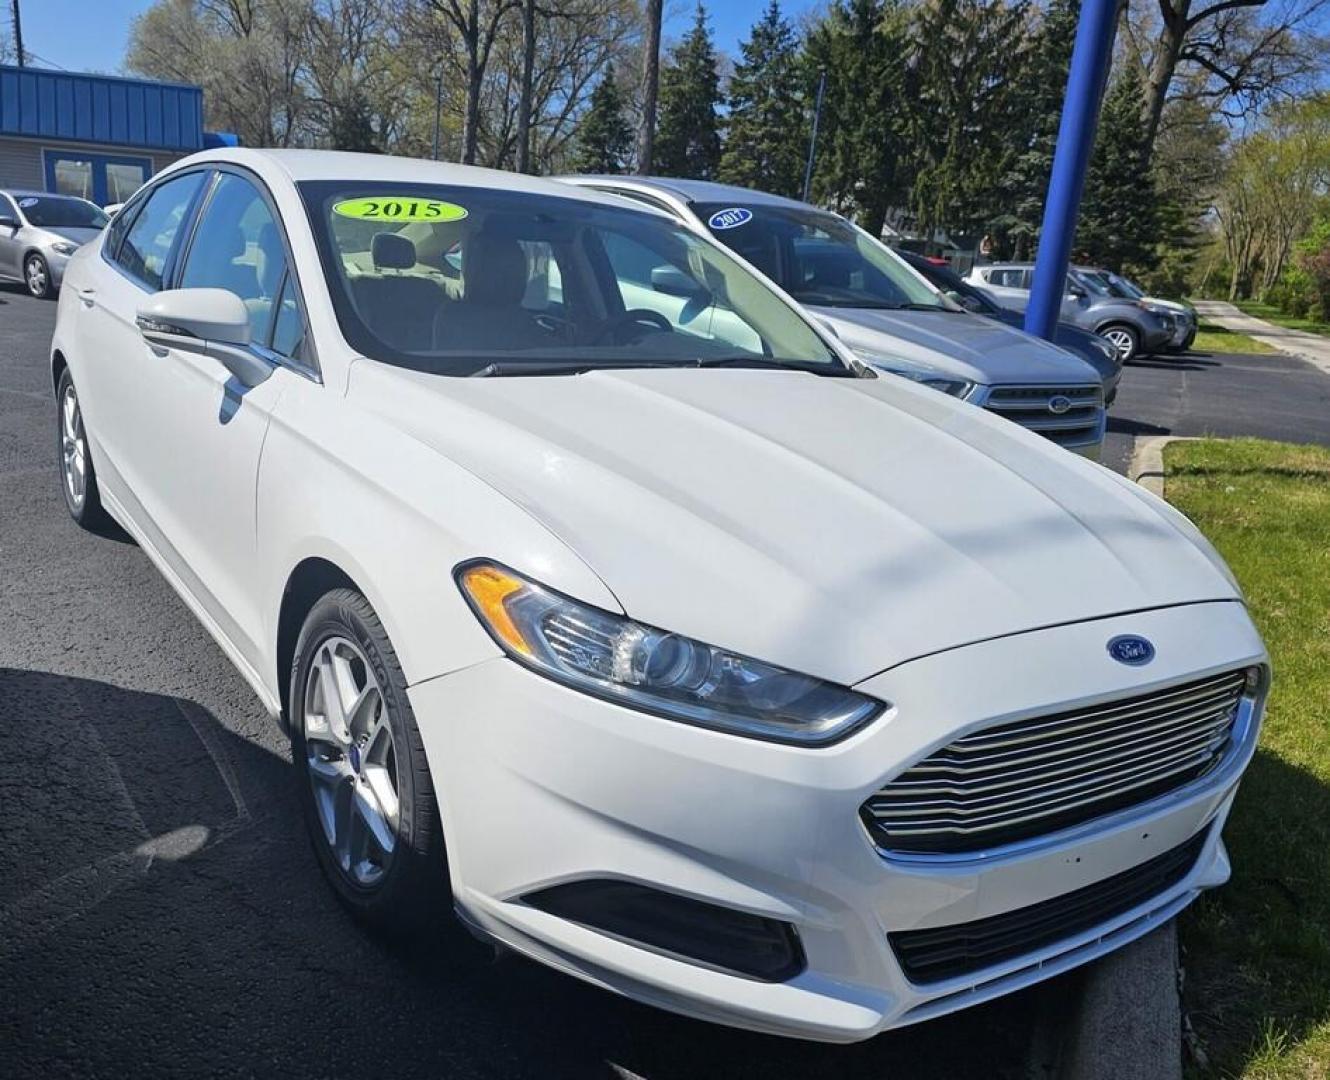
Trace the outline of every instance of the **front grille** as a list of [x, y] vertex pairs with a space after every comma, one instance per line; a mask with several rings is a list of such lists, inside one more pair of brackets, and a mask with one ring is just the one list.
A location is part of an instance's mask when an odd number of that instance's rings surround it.
[[1004, 914], [952, 926], [890, 933], [888, 939], [906, 977], [917, 985], [965, 976], [1041, 949], [1099, 926], [1149, 901], [1181, 882], [1196, 864], [1208, 832], [1203, 831], [1184, 844], [1120, 874], [1063, 895]]
[[1051, 833], [1153, 798], [1187, 784], [1213, 769], [1227, 753], [1248, 674], [1243, 669], [1123, 700], [983, 728], [945, 746], [892, 780], [864, 803], [860, 814], [878, 846], [890, 852], [940, 854], [971, 852]]
[[[1065, 446], [1078, 446], [1097, 442], [1101, 436], [1103, 409], [1102, 387], [1098, 385], [1075, 386], [999, 386], [992, 388], [983, 404], [985, 408]], [[1061, 412], [1056, 410], [1065, 405]]]

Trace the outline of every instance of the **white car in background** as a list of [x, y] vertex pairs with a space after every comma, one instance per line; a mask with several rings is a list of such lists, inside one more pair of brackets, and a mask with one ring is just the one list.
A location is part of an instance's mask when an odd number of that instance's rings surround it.
[[971, 312], [949, 300], [887, 246], [838, 215], [795, 200], [730, 185], [673, 178], [591, 175], [560, 177], [563, 182], [621, 196], [662, 211], [735, 251], [820, 319], [859, 356], [872, 365], [988, 409], [1081, 454], [1098, 458], [1107, 425], [1101, 374], [1075, 355], [1037, 337]]
[[[397, 929], [458, 915], [478, 934], [596, 984], [663, 1007], [744, 1028], [847, 1042], [986, 1000], [1085, 962], [1143, 934], [1229, 875], [1221, 831], [1254, 746], [1267, 683], [1267, 655], [1225, 565], [1184, 517], [1129, 482], [983, 410], [864, 367], [791, 300], [712, 241], [655, 212], [549, 181], [421, 161], [308, 151], [214, 150], [164, 169], [69, 266], [50, 357], [64, 496], [75, 521], [91, 526], [107, 513], [136, 539], [292, 737], [295, 779], [319, 861], [336, 895], [364, 921]], [[668, 268], [666, 296], [688, 287], [688, 315], [636, 306], [645, 261]]]

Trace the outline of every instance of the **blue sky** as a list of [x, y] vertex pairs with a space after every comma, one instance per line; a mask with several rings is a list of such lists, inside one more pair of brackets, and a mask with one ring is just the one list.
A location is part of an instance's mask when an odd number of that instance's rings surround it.
[[[21, 0], [25, 46], [43, 65], [83, 71], [120, 72], [131, 21], [135, 15], [150, 5], [151, 0]], [[706, 5], [719, 48], [732, 55], [737, 53], [738, 45], [766, 7], [767, 0], [710, 0]], [[666, 40], [675, 39], [689, 28], [695, 6], [690, 0], [666, 0]], [[805, 10], [815, 6], [815, 0], [786, 0], [781, 4], [789, 18], [796, 19]], [[0, 14], [7, 22], [9, 3], [5, 3]]]

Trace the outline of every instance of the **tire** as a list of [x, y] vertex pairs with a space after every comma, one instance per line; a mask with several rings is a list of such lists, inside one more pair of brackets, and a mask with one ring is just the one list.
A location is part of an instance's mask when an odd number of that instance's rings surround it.
[[70, 371], [67, 366], [61, 373], [56, 392], [56, 426], [57, 460], [60, 467], [62, 491], [68, 511], [76, 523], [90, 531], [102, 531], [110, 521], [100, 501], [100, 493], [78, 396]]
[[[345, 587], [325, 594], [309, 611], [296, 644], [288, 699], [294, 769], [309, 835], [322, 870], [339, 899], [354, 916], [372, 928], [392, 934], [417, 935], [437, 919], [453, 920], [442, 827], [425, 753], [397, 656], [376, 613], [361, 593]], [[396, 802], [395, 814], [386, 795], [391, 790]]]
[[1123, 323], [1114, 323], [1100, 328], [1097, 332], [1099, 336], [1110, 343], [1115, 349], [1124, 364], [1132, 361], [1139, 355], [1140, 345], [1140, 337], [1136, 329], [1129, 324]]
[[25, 257], [23, 266], [24, 270], [24, 282], [30, 294], [37, 299], [47, 299], [54, 295], [55, 290], [51, 282], [49, 267], [45, 259], [39, 253], [33, 252]]

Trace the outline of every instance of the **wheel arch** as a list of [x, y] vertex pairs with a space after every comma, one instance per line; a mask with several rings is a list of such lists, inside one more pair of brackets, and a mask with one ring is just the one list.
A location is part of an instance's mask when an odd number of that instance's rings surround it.
[[290, 734], [290, 718], [288, 714], [291, 669], [297, 640], [306, 617], [318, 599], [333, 589], [349, 588], [369, 597], [352, 576], [331, 560], [320, 556], [310, 556], [301, 560], [289, 574], [282, 593], [276, 629], [276, 675], [280, 707], [279, 720], [284, 732]]
[[1095, 325], [1095, 334], [1101, 334], [1106, 330], [1116, 326], [1120, 326], [1129, 329], [1137, 336], [1138, 340], [1143, 337], [1143, 327], [1124, 314], [1115, 314], [1105, 318]]
[[57, 348], [52, 351], [50, 365], [52, 395], [58, 394], [59, 385], [62, 374], [69, 366], [66, 357], [61, 349]]

